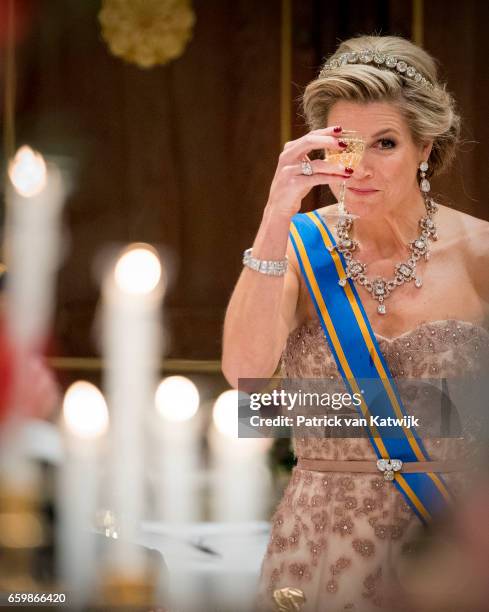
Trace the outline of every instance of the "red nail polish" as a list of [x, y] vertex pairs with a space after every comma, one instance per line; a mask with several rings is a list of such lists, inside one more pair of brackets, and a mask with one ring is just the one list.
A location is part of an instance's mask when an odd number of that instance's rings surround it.
[[336, 133], [340, 133], [342, 131], [342, 127], [341, 126], [337, 126], [333, 128], [333, 132]]
[[354, 171], [354, 169], [350, 167], [346, 167], [345, 169], [345, 173], [350, 174], [352, 174]]
[[348, 146], [348, 143], [347, 143], [343, 141], [339, 140], [338, 143], [340, 147], [345, 148]]

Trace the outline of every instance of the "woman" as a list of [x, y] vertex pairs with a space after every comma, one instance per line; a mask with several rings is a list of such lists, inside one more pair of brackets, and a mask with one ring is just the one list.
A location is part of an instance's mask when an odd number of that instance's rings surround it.
[[[303, 104], [310, 133], [284, 145], [258, 232], [229, 304], [224, 327], [222, 370], [232, 386], [237, 386], [238, 378], [264, 378], [272, 376], [280, 360], [284, 377], [305, 378], [338, 376], [339, 352], [333, 352], [328, 324], [320, 302], [330, 300], [329, 291], [314, 293], [301, 241], [306, 245], [307, 230], [321, 232], [326, 248], [329, 233], [337, 245], [315, 256], [333, 262], [335, 250], [343, 253], [346, 277], [339, 281], [350, 306], [355, 299], [364, 319], [378, 350], [371, 363], [389, 368], [392, 379], [458, 376], [468, 370], [476, 374], [489, 350], [488, 309], [489, 223], [435, 202], [430, 198], [428, 178], [445, 170], [456, 152], [460, 122], [451, 96], [438, 80], [434, 61], [424, 50], [398, 37], [360, 37], [344, 41], [305, 90]], [[418, 512], [399, 488], [401, 473], [390, 483], [375, 465], [379, 456], [370, 439], [315, 439], [294, 437], [294, 450], [299, 460], [284, 495], [272, 519], [272, 532], [261, 574], [257, 608], [278, 610], [278, 590], [287, 587], [299, 588], [297, 609], [320, 611], [401, 609], [395, 601], [388, 601], [388, 591], [397, 560], [423, 525]], [[355, 216], [352, 222], [335, 220], [336, 205], [323, 207], [313, 215], [297, 215], [304, 197], [315, 185], [328, 185], [338, 199], [342, 180], [346, 181], [346, 210]], [[342, 151], [342, 130], [355, 130], [367, 141], [363, 158], [354, 169], [307, 157], [312, 150]], [[442, 467], [460, 451], [453, 440], [433, 437], [424, 441], [425, 459], [443, 462], [436, 486], [458, 486], [458, 473]], [[375, 466], [370, 472], [356, 473], [355, 460]], [[431, 404], [418, 402], [413, 410], [425, 414]], [[427, 468], [420, 477], [435, 482]], [[341, 320], [331, 323], [340, 332]], [[260, 272], [256, 260], [265, 261]], [[321, 274], [321, 260], [315, 264]]]

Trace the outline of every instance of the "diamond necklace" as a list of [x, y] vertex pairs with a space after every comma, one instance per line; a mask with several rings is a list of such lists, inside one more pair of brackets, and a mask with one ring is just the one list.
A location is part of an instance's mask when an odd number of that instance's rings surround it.
[[423, 255], [426, 261], [430, 258], [429, 240], [437, 241], [438, 237], [435, 224], [432, 217], [438, 209], [438, 205], [426, 195], [424, 201], [427, 214], [420, 218], [418, 223], [421, 229], [419, 236], [408, 243], [412, 255], [404, 262], [400, 262], [395, 265], [395, 275], [389, 280], [382, 276], [378, 276], [371, 280], [365, 274], [367, 264], [362, 263], [354, 258], [353, 253], [360, 245], [357, 241], [350, 237], [350, 231], [353, 225], [353, 218], [341, 217], [335, 226], [339, 239], [335, 247], [329, 247], [330, 252], [335, 248], [344, 255], [347, 262], [346, 275], [337, 282], [341, 286], [345, 286], [348, 278], [365, 287], [367, 291], [371, 293], [373, 299], [378, 300], [377, 312], [384, 315], [386, 311], [384, 300], [389, 297], [393, 290], [405, 283], [414, 280], [415, 287], [422, 288], [422, 279], [416, 272], [416, 263]]

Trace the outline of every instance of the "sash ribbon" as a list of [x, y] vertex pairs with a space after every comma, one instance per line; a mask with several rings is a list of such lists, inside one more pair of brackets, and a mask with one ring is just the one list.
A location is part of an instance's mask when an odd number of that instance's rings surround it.
[[[299, 213], [293, 217], [290, 232], [291, 239], [307, 286], [324, 332], [347, 390], [352, 394], [356, 393], [363, 400], [357, 409], [361, 416], [367, 419], [369, 438], [379, 459], [399, 459], [404, 462], [431, 461], [415, 428], [402, 425], [371, 425], [371, 416], [408, 420], [396, 385], [385, 360], [352, 280], [348, 279], [343, 287], [338, 284], [339, 280], [346, 277], [346, 261], [342, 253], [334, 249], [328, 250], [336, 244], [335, 239], [320, 215], [315, 211], [310, 213]], [[452, 498], [446, 484], [440, 474], [432, 472], [402, 473], [402, 469], [395, 472], [393, 482], [405, 497], [408, 503], [423, 523], [427, 523], [450, 503]]]

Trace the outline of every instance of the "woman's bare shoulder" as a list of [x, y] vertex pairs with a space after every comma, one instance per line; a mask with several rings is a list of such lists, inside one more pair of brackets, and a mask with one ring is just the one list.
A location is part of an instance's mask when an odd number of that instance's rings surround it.
[[444, 211], [445, 214], [453, 216], [452, 218], [466, 224], [481, 225], [489, 225], [489, 221], [483, 219], [475, 216], [451, 206], [448, 206], [439, 204], [439, 209]]
[[475, 290], [485, 304], [489, 304], [489, 222], [485, 220], [455, 209], [449, 209], [445, 212], [452, 239], [451, 244], [464, 259], [466, 272], [471, 279]]
[[464, 241], [464, 250], [467, 250], [468, 254], [472, 256], [489, 256], [489, 221], [477, 217], [462, 211], [449, 207], [440, 205], [440, 210], [443, 214], [446, 220], [446, 224], [453, 238], [457, 238]]

